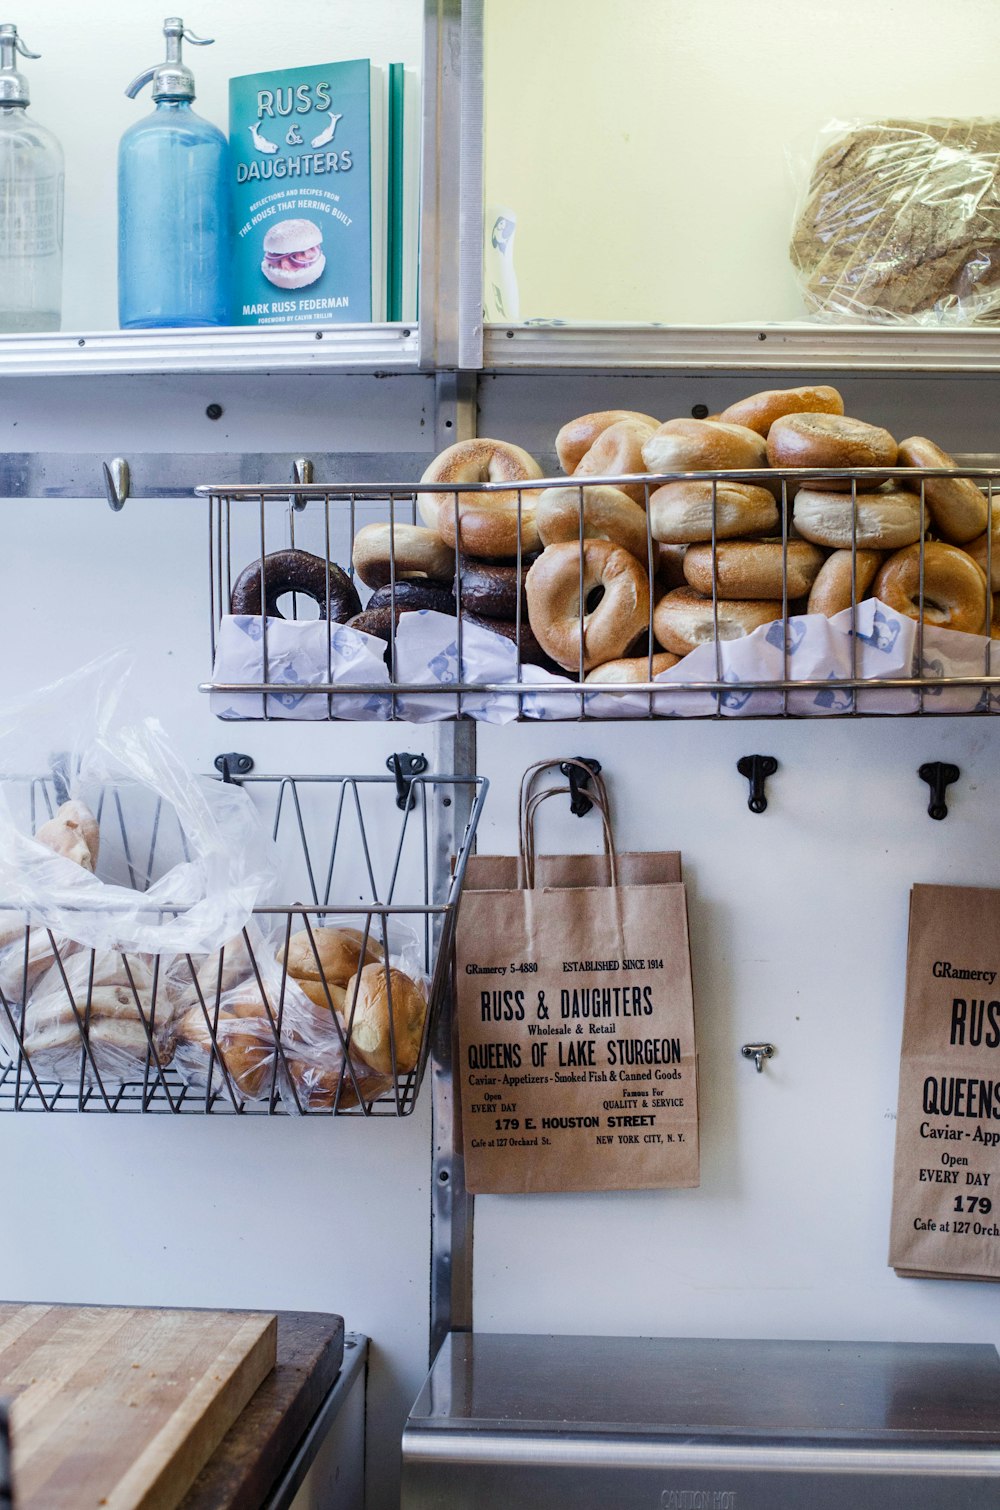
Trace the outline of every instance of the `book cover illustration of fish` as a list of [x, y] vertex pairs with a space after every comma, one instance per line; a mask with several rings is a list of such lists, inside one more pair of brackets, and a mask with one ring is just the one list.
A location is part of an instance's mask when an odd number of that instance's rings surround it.
[[234, 325], [358, 323], [385, 320], [387, 178], [383, 73], [364, 59], [243, 76], [230, 80], [230, 134], [234, 207]]

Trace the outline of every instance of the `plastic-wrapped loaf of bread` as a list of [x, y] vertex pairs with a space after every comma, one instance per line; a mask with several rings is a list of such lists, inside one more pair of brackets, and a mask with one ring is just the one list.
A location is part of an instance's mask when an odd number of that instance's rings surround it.
[[65, 946], [30, 995], [24, 1014], [24, 1048], [38, 1076], [64, 1078], [79, 1072], [84, 1053], [84, 1030], [90, 1053], [84, 1061], [84, 1079], [92, 1079], [91, 1060], [105, 1084], [142, 1078], [148, 1065], [154, 1074], [172, 1061], [174, 1049], [173, 1006], [163, 973], [158, 971], [152, 958], [136, 954], [79, 950], [67, 958]]
[[830, 122], [822, 133], [808, 188], [795, 220], [789, 254], [809, 311], [825, 317], [932, 324], [998, 323], [1000, 309], [1000, 120], [886, 120], [870, 122]]

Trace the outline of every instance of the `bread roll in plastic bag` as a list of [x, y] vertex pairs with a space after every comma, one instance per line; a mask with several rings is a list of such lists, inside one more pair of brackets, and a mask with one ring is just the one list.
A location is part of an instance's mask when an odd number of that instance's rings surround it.
[[820, 135], [808, 187], [797, 208], [789, 253], [806, 304], [811, 313], [830, 319], [934, 325], [996, 324], [1000, 309], [1000, 119], [925, 120], [829, 122]]
[[388, 1084], [362, 1060], [343, 1054], [347, 1036], [343, 1016], [311, 1001], [279, 964], [276, 945], [285, 943], [283, 930], [265, 931], [253, 921], [242, 935], [205, 960], [186, 960], [187, 980], [177, 961], [171, 972], [171, 989], [184, 995], [176, 1022], [176, 1067], [192, 1085], [233, 1100], [265, 1101], [279, 1096], [288, 1112], [345, 1110], [378, 1097]]
[[29, 916], [32, 926], [98, 951], [119, 950], [141, 954], [210, 953], [242, 930], [254, 907], [268, 897], [276, 876], [274, 848], [248, 795], [236, 785], [194, 776], [154, 718], [126, 718], [119, 707], [128, 656], [102, 658], [54, 684], [0, 708], [0, 939], [7, 952], [23, 949], [23, 927], [12, 907]]
[[126, 1082], [154, 1078], [172, 1062], [174, 1049], [173, 1026], [174, 1006], [164, 974], [155, 958], [136, 954], [83, 950], [73, 945], [57, 947], [49, 970], [35, 983], [23, 1011], [23, 1051], [36, 1076], [43, 1080], [83, 1079], [83, 1084], [92, 1085], [98, 1075], [105, 1089]]

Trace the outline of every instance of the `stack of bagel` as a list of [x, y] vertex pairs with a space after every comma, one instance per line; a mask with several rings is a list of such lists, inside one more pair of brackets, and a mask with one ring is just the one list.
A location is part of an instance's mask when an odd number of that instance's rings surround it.
[[[988, 531], [988, 498], [971, 478], [892, 478], [897, 469], [955, 469], [954, 459], [924, 436], [897, 441], [884, 428], [848, 417], [837, 389], [821, 385], [756, 393], [705, 419], [679, 418], [662, 421], [634, 411], [612, 410], [580, 416], [563, 426], [555, 439], [559, 464], [573, 484], [530, 488], [544, 475], [537, 461], [517, 445], [485, 438], [451, 445], [426, 470], [421, 483], [442, 487], [417, 494], [422, 526], [396, 527], [396, 591], [452, 593], [453, 603], [396, 600], [384, 608], [439, 607], [519, 641], [521, 658], [589, 681], [644, 682], [707, 640], [737, 638], [790, 612], [834, 614], [872, 595], [912, 619], [973, 634], [991, 632], [994, 591], [1000, 591], [1000, 514]], [[353, 564], [364, 582], [386, 581], [388, 540], [374, 562], [365, 556], [378, 525], [358, 534]], [[866, 469], [860, 478], [787, 477], [788, 470]], [[649, 481], [658, 474], [732, 472], [741, 476]], [[462, 483], [508, 484], [491, 493], [462, 492]]]

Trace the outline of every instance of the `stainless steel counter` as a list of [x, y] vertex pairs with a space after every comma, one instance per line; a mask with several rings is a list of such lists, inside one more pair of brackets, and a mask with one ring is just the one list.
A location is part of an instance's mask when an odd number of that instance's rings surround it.
[[566, 1337], [453, 1333], [448, 1337], [411, 1412], [403, 1438], [403, 1510], [539, 1510], [639, 1510], [834, 1510], [979, 1510], [1000, 1505], [1000, 1359], [992, 1346]]

